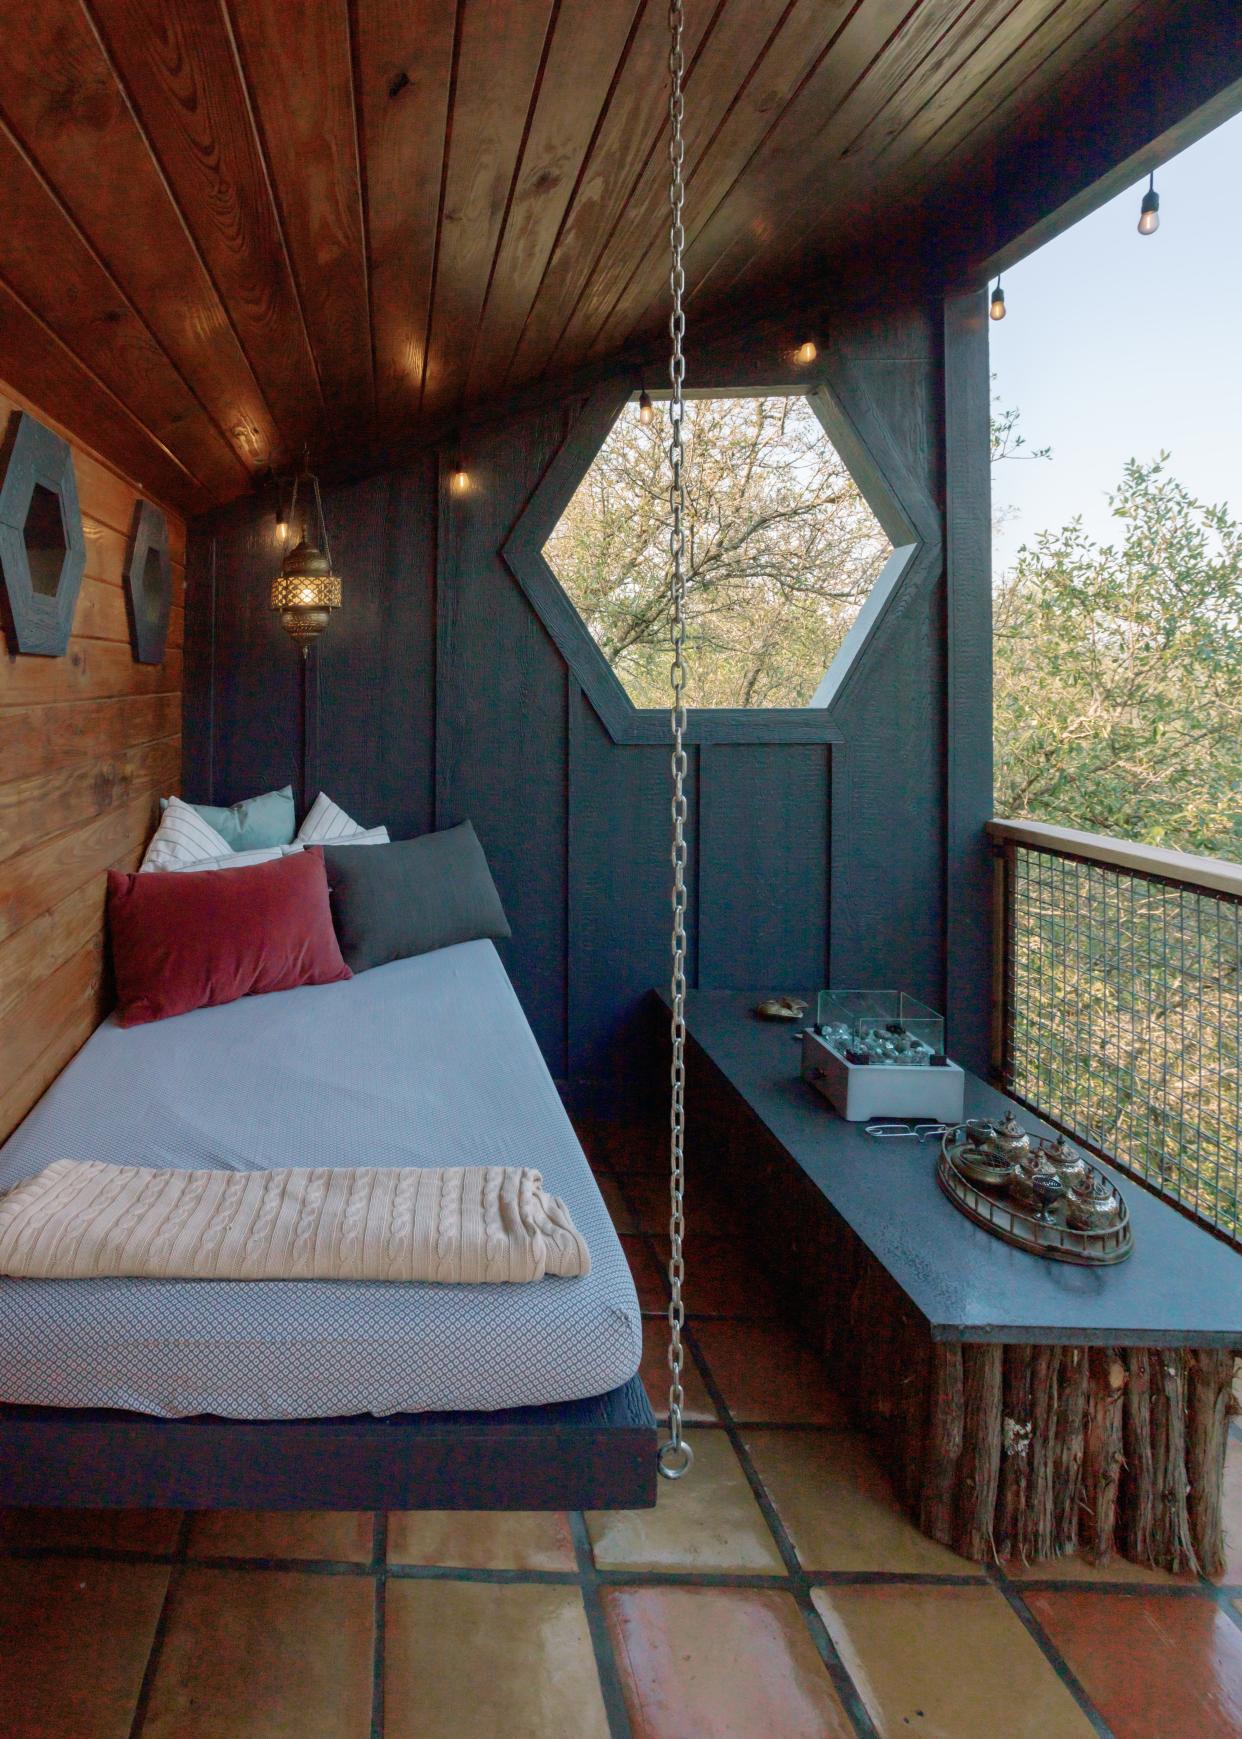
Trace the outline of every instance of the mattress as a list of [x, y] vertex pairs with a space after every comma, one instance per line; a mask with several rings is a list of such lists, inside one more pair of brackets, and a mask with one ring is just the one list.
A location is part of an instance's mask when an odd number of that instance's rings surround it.
[[127, 1030], [105, 1021], [0, 1152], [0, 1190], [29, 1177], [57, 1158], [236, 1171], [285, 1166], [508, 1164], [537, 1166], [550, 1190], [564, 1199], [592, 1255], [587, 1277], [477, 1286], [298, 1281], [236, 1282], [106, 1279], [63, 1281], [0, 1279], [0, 1401], [65, 1407], [116, 1407], [167, 1417], [207, 1413], [255, 1420], [432, 1410], [488, 1410], [585, 1398], [606, 1392], [633, 1376], [641, 1355], [641, 1320], [630, 1271], [591, 1172], [498, 955], [490, 942], [476, 941], [368, 971], [347, 982], [264, 995]]

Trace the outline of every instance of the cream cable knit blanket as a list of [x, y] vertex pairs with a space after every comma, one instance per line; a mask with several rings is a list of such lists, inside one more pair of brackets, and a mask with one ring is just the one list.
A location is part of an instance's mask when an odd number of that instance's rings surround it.
[[0, 1275], [64, 1279], [122, 1276], [193, 1279], [426, 1281], [459, 1283], [535, 1281], [549, 1275], [580, 1276], [589, 1273], [590, 1255], [563, 1202], [545, 1192], [538, 1170], [516, 1167], [286, 1169], [252, 1172], [162, 1170], [61, 1159], [0, 1197]]

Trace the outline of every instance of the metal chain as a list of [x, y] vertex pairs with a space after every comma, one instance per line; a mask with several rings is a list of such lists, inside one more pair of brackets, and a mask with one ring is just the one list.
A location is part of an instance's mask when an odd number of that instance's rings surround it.
[[684, 406], [684, 275], [683, 0], [669, 0], [670, 55], [669, 138], [670, 191], [671, 315], [669, 484], [671, 577], [672, 797], [671, 1067], [669, 1273], [669, 1439], [659, 1450], [659, 1471], [667, 1479], [678, 1479], [690, 1469], [694, 1453], [682, 1435], [683, 1301], [685, 1066], [687, 802], [686, 795], [687, 758], [684, 745], [686, 714], [684, 534], [685, 501], [682, 425]]

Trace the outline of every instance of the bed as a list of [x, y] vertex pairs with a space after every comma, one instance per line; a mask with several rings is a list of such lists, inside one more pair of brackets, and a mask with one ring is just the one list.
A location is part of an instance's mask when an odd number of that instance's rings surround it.
[[592, 1253], [591, 1273], [579, 1279], [468, 1287], [291, 1281], [256, 1283], [116, 1279], [0, 1282], [0, 1501], [108, 1503], [498, 1506], [503, 1507], [651, 1502], [654, 1423], [636, 1375], [642, 1347], [640, 1311], [625, 1257], [574, 1132], [493, 944], [478, 940], [377, 968], [348, 981], [254, 997], [129, 1030], [107, 1020], [0, 1152], [0, 1190], [67, 1156], [164, 1167], [253, 1170], [282, 1165], [534, 1164], [569, 1208]]

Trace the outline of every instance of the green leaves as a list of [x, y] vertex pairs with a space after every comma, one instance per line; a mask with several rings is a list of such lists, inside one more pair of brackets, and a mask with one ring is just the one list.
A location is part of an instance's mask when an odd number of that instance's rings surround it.
[[1078, 521], [1035, 538], [995, 590], [997, 812], [1031, 817], [1195, 852], [1242, 857], [1242, 528], [1223, 507], [1202, 503], [1169, 474], [1167, 453], [1147, 464], [1129, 460], [1111, 503], [1118, 539], [1097, 546]]

